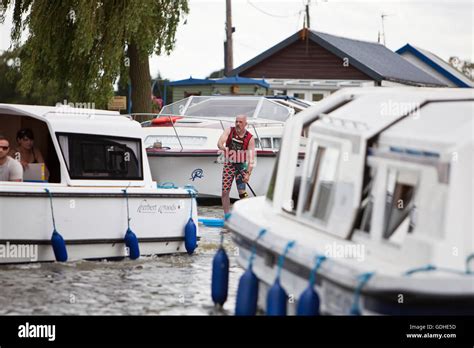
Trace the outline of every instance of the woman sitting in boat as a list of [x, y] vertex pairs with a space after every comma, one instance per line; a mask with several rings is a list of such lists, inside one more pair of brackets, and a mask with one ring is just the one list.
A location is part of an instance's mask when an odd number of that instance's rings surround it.
[[[24, 170], [26, 170], [29, 168], [29, 164], [44, 164], [45, 162], [40, 150], [34, 147], [34, 135], [32, 130], [28, 128], [24, 128], [17, 131], [16, 139], [18, 146], [12, 150], [11, 155], [12, 157], [20, 162]], [[48, 172], [46, 166], [44, 166], [45, 177], [48, 178]]]

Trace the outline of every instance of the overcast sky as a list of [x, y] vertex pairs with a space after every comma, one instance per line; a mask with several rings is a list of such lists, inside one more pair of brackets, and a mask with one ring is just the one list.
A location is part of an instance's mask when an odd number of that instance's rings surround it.
[[[370, 41], [377, 41], [378, 33], [381, 29], [381, 13], [387, 14], [385, 21], [386, 46], [394, 51], [407, 43], [429, 50], [447, 61], [450, 56], [457, 56], [462, 59], [474, 60], [473, 46], [474, 36], [474, 0], [376, 0], [311, 0], [311, 29], [351, 38]], [[204, 78], [214, 71], [223, 68], [223, 42], [225, 38], [225, 0], [189, 0], [190, 12], [181, 23], [177, 30], [175, 50], [168, 56], [152, 56], [151, 61], [151, 74], [156, 77], [158, 70], [165, 77], [173, 80], [191, 77]], [[234, 67], [238, 66], [293, 34], [303, 26], [303, 11], [306, 0], [232, 0], [233, 25], [236, 29], [234, 36]], [[5, 23], [0, 26], [0, 50], [8, 49], [10, 44], [9, 35], [11, 28], [11, 13], [8, 13]]]

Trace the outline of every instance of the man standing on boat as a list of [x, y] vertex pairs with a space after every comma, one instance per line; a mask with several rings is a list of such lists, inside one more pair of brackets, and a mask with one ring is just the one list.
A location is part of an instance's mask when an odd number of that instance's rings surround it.
[[251, 133], [247, 131], [247, 115], [237, 115], [235, 122], [235, 127], [231, 127], [225, 130], [219, 139], [217, 145], [219, 150], [223, 151], [225, 158], [222, 176], [222, 196], [221, 196], [223, 208], [226, 218], [230, 210], [230, 191], [235, 177], [240, 199], [248, 197], [246, 190], [246, 184], [248, 182], [253, 169], [254, 163], [255, 141]]

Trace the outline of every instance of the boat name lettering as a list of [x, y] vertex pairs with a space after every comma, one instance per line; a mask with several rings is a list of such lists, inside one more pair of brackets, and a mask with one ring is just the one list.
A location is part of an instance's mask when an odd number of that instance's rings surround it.
[[138, 213], [156, 213], [157, 211], [157, 206], [156, 204], [154, 205], [149, 204], [145, 198], [140, 204], [137, 210]]
[[158, 207], [158, 212], [161, 214], [171, 213], [175, 213], [180, 209], [180, 205], [174, 204], [163, 204]]

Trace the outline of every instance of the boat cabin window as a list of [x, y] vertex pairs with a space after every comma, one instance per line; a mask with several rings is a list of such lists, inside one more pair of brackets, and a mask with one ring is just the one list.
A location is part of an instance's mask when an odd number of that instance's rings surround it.
[[276, 137], [272, 138], [268, 137], [265, 137], [261, 138], [255, 138], [255, 145], [256, 149], [273, 149], [277, 150], [280, 149], [281, 145], [281, 137]]
[[284, 211], [295, 216], [298, 206], [300, 191], [302, 180], [302, 171], [305, 154], [304, 152], [308, 143], [309, 126], [313, 123], [309, 122], [304, 124], [302, 128], [300, 140], [299, 147], [297, 162], [295, 173], [295, 177], [293, 181], [292, 194], [290, 199], [287, 205], [283, 207]]
[[275, 185], [278, 171], [279, 160], [280, 156], [280, 152], [278, 152], [277, 155], [273, 169], [272, 174], [269, 185], [267, 190], [266, 197], [268, 199], [272, 201], [273, 201]]
[[387, 174], [384, 221], [383, 238], [396, 243], [400, 242], [404, 235], [412, 231], [414, 226], [414, 215], [415, 209], [414, 200], [416, 184], [416, 175], [409, 172], [399, 171], [395, 169], [390, 169]]
[[305, 191], [300, 193], [300, 199], [302, 203], [302, 210], [303, 214], [308, 215], [324, 222], [327, 222], [333, 203], [333, 199], [337, 172], [339, 155], [340, 152], [338, 148], [320, 146], [316, 143], [312, 143], [309, 153], [310, 158], [304, 178], [306, 184], [300, 189]]
[[272, 147], [272, 143], [271, 138], [267, 137], [262, 137], [264, 138], [255, 138], [255, 145], [256, 149], [271, 149]]
[[281, 144], [282, 140], [280, 137], [276, 137], [274, 138], [273, 139], [273, 148], [275, 149], [279, 149], [281, 148]]
[[59, 133], [58, 138], [60, 145], [71, 179], [120, 180], [143, 180], [142, 166], [141, 143], [140, 139], [81, 134]]
[[[16, 160], [29, 163], [24, 167], [23, 176], [23, 182], [38, 183], [61, 183], [60, 163], [47, 125], [44, 121], [28, 116], [11, 115], [7, 113], [0, 113], [0, 134], [4, 136], [9, 142], [9, 155]], [[22, 139], [17, 139], [18, 134]], [[29, 148], [24, 148], [27, 143]]]
[[205, 145], [207, 141], [207, 137], [201, 136], [179, 136], [179, 140], [176, 135], [151, 135], [146, 137], [144, 143], [146, 148], [153, 148], [155, 143], [161, 143], [163, 147], [176, 148], [180, 148], [181, 145], [186, 146], [201, 146]]
[[374, 201], [373, 188], [377, 172], [376, 167], [372, 167], [366, 164], [364, 168], [363, 181], [363, 186], [362, 190], [360, 206], [357, 213], [354, 223], [354, 227], [353, 232], [357, 230], [362, 231], [360, 232], [370, 233], [371, 227], [371, 222], [374, 205]]

